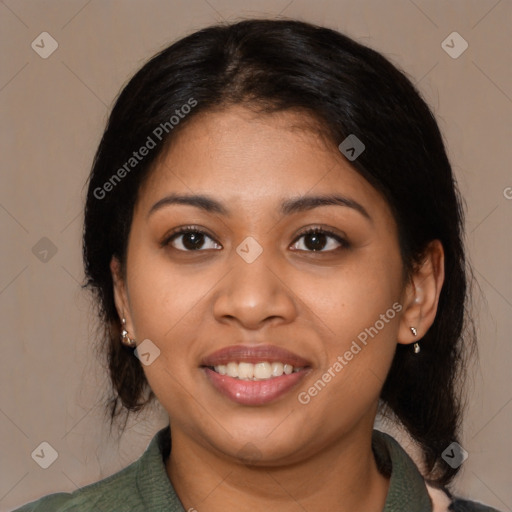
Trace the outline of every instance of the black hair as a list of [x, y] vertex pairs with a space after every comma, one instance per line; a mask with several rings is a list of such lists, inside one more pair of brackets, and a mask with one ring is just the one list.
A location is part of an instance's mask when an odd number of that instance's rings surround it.
[[[120, 341], [120, 321], [114, 304], [113, 285], [109, 264], [113, 255], [124, 265], [128, 237], [138, 192], [168, 143], [198, 114], [242, 103], [263, 113], [300, 109], [318, 121], [336, 146], [352, 133], [364, 143], [365, 151], [350, 164], [386, 197], [397, 223], [405, 276], [420, 262], [429, 241], [440, 240], [445, 251], [445, 276], [435, 321], [422, 340], [420, 354], [414, 354], [409, 345], [398, 345], [380, 398], [421, 447], [429, 480], [446, 485], [458, 471], [442, 461], [441, 453], [453, 441], [458, 440], [462, 408], [462, 388], [456, 380], [464, 375], [465, 355], [474, 344], [474, 334], [467, 316], [469, 267], [466, 263], [463, 244], [463, 210], [440, 131], [433, 114], [410, 80], [381, 54], [336, 31], [295, 20], [254, 19], [208, 27], [186, 36], [154, 56], [134, 75], [117, 98], [98, 149], [88, 183], [83, 241], [83, 253], [88, 287], [95, 292], [104, 326], [104, 338], [113, 390], [110, 401], [111, 421], [122, 411], [138, 411], [153, 398], [138, 359]], [[135, 158], [134, 151], [151, 146], [144, 158]]]

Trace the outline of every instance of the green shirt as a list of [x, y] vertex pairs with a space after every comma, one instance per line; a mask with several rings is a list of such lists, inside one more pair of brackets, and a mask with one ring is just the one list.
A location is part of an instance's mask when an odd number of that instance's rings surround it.
[[[170, 432], [168, 426], [157, 433], [141, 457], [123, 470], [107, 478], [77, 490], [71, 494], [65, 493], [52, 494], [19, 508], [15, 512], [147, 512], [186, 512], [177, 495], [166, 473], [165, 460], [170, 452]], [[389, 490], [383, 512], [432, 512], [432, 504], [423, 478], [411, 458], [392, 437], [374, 429], [372, 440], [372, 447], [380, 470], [390, 477]], [[460, 507], [452, 510], [482, 512], [497, 512], [492, 509], [476, 503], [458, 500]]]

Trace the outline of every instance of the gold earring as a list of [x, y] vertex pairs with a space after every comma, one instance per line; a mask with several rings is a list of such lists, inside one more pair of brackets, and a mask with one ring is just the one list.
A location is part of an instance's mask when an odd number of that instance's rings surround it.
[[[413, 346], [414, 353], [417, 354], [419, 353], [421, 349], [419, 343], [417, 342], [415, 342]], [[413, 335], [416, 336], [417, 336], [417, 329], [414, 327], [410, 327], [410, 329]]]
[[126, 329], [126, 320], [123, 316], [122, 321], [123, 327], [121, 335], [121, 340], [123, 344], [127, 346], [132, 348], [136, 346], [136, 341], [128, 336], [128, 333]]

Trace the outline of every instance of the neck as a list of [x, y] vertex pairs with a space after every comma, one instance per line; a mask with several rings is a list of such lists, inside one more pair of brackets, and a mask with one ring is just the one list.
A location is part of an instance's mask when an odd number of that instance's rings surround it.
[[171, 454], [166, 463], [167, 473], [178, 495], [186, 510], [207, 510], [213, 512], [280, 510], [280, 512], [297, 512], [307, 510], [331, 510], [341, 512], [360, 510], [371, 512], [382, 512], [390, 481], [378, 471], [371, 447], [372, 427], [362, 432], [360, 428], [348, 433], [313, 456], [298, 463], [281, 466], [255, 466], [245, 465], [231, 458], [219, 456], [194, 441], [184, 432], [171, 424], [172, 442]]

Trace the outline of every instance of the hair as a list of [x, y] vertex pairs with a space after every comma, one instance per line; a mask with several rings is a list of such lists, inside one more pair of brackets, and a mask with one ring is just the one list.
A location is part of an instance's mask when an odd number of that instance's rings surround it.
[[[350, 164], [387, 199], [396, 220], [405, 277], [420, 263], [429, 242], [440, 239], [445, 252], [445, 276], [435, 320], [421, 342], [421, 352], [415, 355], [408, 345], [398, 345], [380, 398], [421, 448], [428, 480], [446, 486], [459, 470], [444, 463], [440, 454], [453, 441], [458, 441], [463, 403], [463, 388], [459, 384], [465, 373], [466, 355], [474, 345], [474, 329], [469, 329], [468, 300], [469, 267], [465, 259], [463, 243], [463, 210], [452, 171], [435, 117], [410, 80], [381, 54], [336, 31], [295, 20], [256, 19], [207, 27], [183, 38], [156, 54], [130, 79], [115, 102], [95, 157], [88, 183], [83, 238], [83, 254], [87, 287], [93, 291], [102, 321], [102, 347], [107, 352], [112, 391], [108, 402], [111, 424], [121, 414], [140, 410], [154, 398], [137, 357], [120, 340], [121, 327], [114, 301], [110, 262], [115, 255], [124, 270], [127, 242], [137, 195], [169, 142], [198, 114], [242, 104], [263, 114], [297, 109], [317, 121], [336, 147], [350, 134], [354, 134], [365, 144], [365, 151]], [[144, 158], [135, 159], [133, 152], [150, 142], [154, 145]]]

